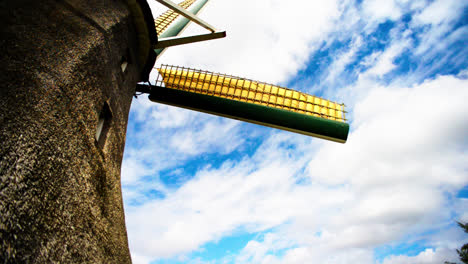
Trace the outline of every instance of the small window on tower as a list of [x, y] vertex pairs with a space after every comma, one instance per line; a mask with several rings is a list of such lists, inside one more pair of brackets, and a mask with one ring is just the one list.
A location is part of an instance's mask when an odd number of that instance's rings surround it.
[[112, 117], [112, 112], [111, 114], [110, 108], [107, 102], [105, 102], [103, 107], [99, 115], [99, 117], [97, 125], [95, 137], [98, 144], [101, 148], [103, 147], [109, 130]]
[[126, 68], [127, 70], [128, 63], [127, 59], [124, 57], [122, 57], [121, 62], [121, 69], [122, 73], [125, 73]]
[[120, 61], [120, 66], [122, 74], [123, 73], [125, 73], [128, 66], [131, 62], [130, 55], [130, 51], [131, 50], [127, 49], [125, 55], [123, 55]]

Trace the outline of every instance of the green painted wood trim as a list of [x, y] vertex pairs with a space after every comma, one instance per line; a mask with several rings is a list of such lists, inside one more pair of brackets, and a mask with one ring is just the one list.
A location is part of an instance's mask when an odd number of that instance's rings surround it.
[[[159, 34], [159, 38], [163, 38], [172, 37], [178, 36], [188, 25], [190, 22], [190, 20], [180, 15], [179, 14], [180, 17], [160, 35]], [[209, 0], [199, 0], [194, 3], [188, 10], [195, 15], [198, 14], [208, 1]], [[157, 55], [161, 54], [164, 49], [155, 49], [155, 51]]]
[[180, 107], [203, 112], [253, 123], [303, 134], [342, 143], [346, 142], [349, 131], [349, 124], [345, 123], [279, 109], [256, 104], [243, 102], [207, 95], [178, 90], [169, 88], [153, 87], [149, 97], [151, 101], [157, 102]]

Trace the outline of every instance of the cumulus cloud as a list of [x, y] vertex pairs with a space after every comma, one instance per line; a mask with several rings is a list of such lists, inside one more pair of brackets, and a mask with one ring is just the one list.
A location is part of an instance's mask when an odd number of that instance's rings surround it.
[[415, 256], [406, 256], [402, 255], [396, 256], [392, 256], [384, 260], [382, 264], [404, 264], [409, 263], [426, 264], [430, 264], [443, 263], [446, 261], [454, 261], [458, 260], [458, 259], [454, 250], [446, 249], [435, 249], [437, 250], [431, 249], [427, 249]]
[[388, 19], [393, 20], [399, 19], [402, 14], [402, 10], [398, 3], [401, 1], [389, 0], [391, 1], [379, 0], [365, 0], [362, 4], [363, 11], [365, 15], [370, 16], [375, 20], [378, 20], [379, 22], [384, 21]]

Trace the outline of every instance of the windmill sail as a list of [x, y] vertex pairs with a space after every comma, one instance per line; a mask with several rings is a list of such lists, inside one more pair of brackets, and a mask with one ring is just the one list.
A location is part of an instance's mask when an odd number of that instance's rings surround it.
[[[156, 19], [155, 18], [155, 23], [156, 29], [158, 36], [161, 36], [171, 23], [179, 17], [179, 14], [170, 9], [169, 10], [165, 12]], [[185, 9], [187, 9], [197, 0], [187, 0], [177, 4], [181, 7]]]
[[[155, 21], [155, 25], [159, 41], [158, 45], [166, 39], [175, 37], [180, 35], [187, 27], [193, 19], [189, 19], [185, 17], [180, 17], [179, 13], [171, 9], [164, 13], [159, 17]], [[203, 8], [209, 0], [185, 0], [177, 5], [191, 14], [196, 16]], [[214, 33], [210, 34], [197, 38], [198, 37], [191, 38], [186, 42], [178, 44], [177, 45], [206, 40], [225, 37], [226, 36], [225, 32], [214, 32], [214, 30], [210, 30]], [[154, 47], [155, 53], [159, 56], [163, 54], [167, 47]], [[204, 25], [207, 26], [206, 21]]]
[[350, 126], [346, 122], [344, 105], [300, 92], [274, 85], [223, 74], [174, 66], [163, 65], [157, 70], [160, 74], [156, 84], [157, 87], [151, 90], [149, 98], [150, 100], [236, 119], [317, 137], [342, 143], [346, 142]]

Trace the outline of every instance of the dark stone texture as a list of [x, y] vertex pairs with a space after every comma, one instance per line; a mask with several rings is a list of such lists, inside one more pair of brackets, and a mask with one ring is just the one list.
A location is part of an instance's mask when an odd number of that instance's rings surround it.
[[[120, 174], [129, 109], [139, 75], [136, 59], [137, 52], [132, 21], [125, 2], [114, 0], [79, 0], [55, 1], [8, 0], [0, 2], [0, 62], [1, 67], [0, 83], [0, 263], [131, 263], [126, 233], [120, 182]], [[99, 115], [107, 102], [112, 116], [103, 142], [98, 142], [95, 138]], [[130, 62], [125, 72], [120, 68], [123, 57]]]

